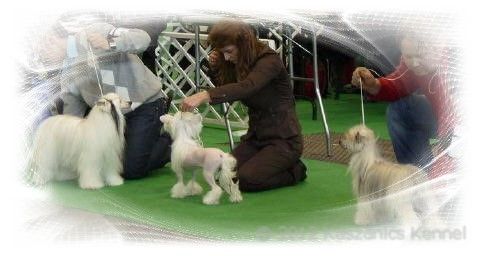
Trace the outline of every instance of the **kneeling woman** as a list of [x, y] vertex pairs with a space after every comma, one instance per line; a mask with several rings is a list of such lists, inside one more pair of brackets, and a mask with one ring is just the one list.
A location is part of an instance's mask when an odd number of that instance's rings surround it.
[[242, 191], [261, 191], [295, 184], [306, 179], [306, 166], [300, 161], [303, 145], [300, 125], [295, 110], [295, 100], [289, 84], [289, 76], [278, 54], [256, 38], [253, 29], [247, 24], [237, 21], [223, 21], [213, 26], [207, 38], [214, 50], [209, 59], [210, 66], [213, 80], [217, 87], [185, 98], [181, 107], [183, 111], [191, 111], [202, 103], [216, 104], [235, 101], [239, 100], [248, 107], [249, 121], [249, 128], [247, 134], [242, 137], [239, 145], [234, 149], [233, 154], [237, 160], [237, 173]]

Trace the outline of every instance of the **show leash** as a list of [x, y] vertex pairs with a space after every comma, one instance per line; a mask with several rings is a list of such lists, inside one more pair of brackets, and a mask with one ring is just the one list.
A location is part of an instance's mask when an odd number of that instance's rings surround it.
[[96, 63], [96, 57], [93, 52], [90, 43], [88, 43], [89, 51], [89, 55], [91, 60], [94, 67], [95, 72], [97, 81], [101, 96], [102, 97], [104, 96], [102, 88], [99, 77], [98, 72], [97, 66]]

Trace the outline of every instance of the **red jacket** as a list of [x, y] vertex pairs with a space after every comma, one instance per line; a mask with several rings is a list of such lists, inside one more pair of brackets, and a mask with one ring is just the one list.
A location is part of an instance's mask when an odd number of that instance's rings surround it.
[[[401, 62], [394, 72], [383, 78], [379, 78], [381, 88], [377, 95], [370, 95], [372, 100], [395, 101], [412, 93], [417, 90], [424, 94], [432, 106], [434, 114], [437, 119], [438, 128], [437, 132], [439, 140], [446, 139], [452, 134], [454, 126], [458, 123], [458, 119], [453, 100], [453, 95], [450, 93], [446, 78], [442, 71], [437, 71], [436, 73], [423, 76], [418, 76], [408, 69], [405, 63], [401, 59]], [[454, 168], [454, 163], [448, 155], [437, 160], [433, 166], [430, 176], [435, 177], [450, 171]]]

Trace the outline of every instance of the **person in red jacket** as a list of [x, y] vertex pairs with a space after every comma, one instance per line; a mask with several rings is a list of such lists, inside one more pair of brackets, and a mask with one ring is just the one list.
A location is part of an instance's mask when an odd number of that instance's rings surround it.
[[[401, 42], [401, 60], [394, 72], [384, 77], [375, 78], [368, 68], [357, 67], [353, 73], [351, 83], [355, 86], [360, 87], [362, 81], [363, 90], [367, 92], [371, 99], [375, 100], [392, 102], [387, 109], [388, 128], [398, 163], [413, 164], [428, 170], [430, 177], [436, 177], [453, 170], [456, 166], [456, 160], [448, 149], [455, 134], [455, 125], [458, 120], [453, 99], [453, 95], [450, 90], [445, 77], [446, 73], [437, 54], [433, 51], [428, 51], [423, 41], [413, 36], [405, 36]], [[437, 138], [441, 153], [433, 156], [430, 142], [430, 138]]]

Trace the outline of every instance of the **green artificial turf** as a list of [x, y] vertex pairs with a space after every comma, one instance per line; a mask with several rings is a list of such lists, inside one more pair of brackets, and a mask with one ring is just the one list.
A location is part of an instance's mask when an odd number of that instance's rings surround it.
[[[201, 196], [179, 199], [170, 199], [169, 192], [175, 181], [175, 177], [168, 165], [144, 179], [126, 181], [124, 185], [116, 187], [108, 187], [93, 191], [81, 190], [75, 182], [55, 182], [48, 185], [55, 200], [65, 206], [82, 209], [98, 213], [130, 219], [139, 222], [192, 235], [213, 239], [240, 240], [260, 240], [311, 239], [311, 235], [331, 229], [348, 228], [353, 226], [352, 218], [354, 201], [351, 191], [350, 177], [346, 172], [346, 166], [314, 160], [303, 159], [308, 168], [308, 179], [298, 185], [269, 191], [243, 194], [244, 200], [238, 204], [228, 202], [227, 195], [223, 196], [220, 204], [215, 206], [203, 205]], [[342, 95], [341, 100], [326, 99], [324, 103], [331, 132], [341, 132], [360, 121], [360, 112], [359, 97], [355, 95]], [[384, 113], [386, 104], [369, 102], [366, 106], [366, 120], [368, 125], [374, 129], [381, 138], [387, 138]], [[310, 102], [298, 101], [297, 108], [304, 134], [323, 132], [321, 119], [315, 121], [311, 120]], [[214, 146], [227, 150], [227, 136], [225, 130], [205, 126], [202, 135], [205, 146]], [[198, 179], [205, 191], [208, 187], [202, 179]]]
[[[323, 103], [330, 132], [342, 133], [353, 126], [362, 122], [361, 107], [360, 97], [356, 94], [342, 94], [340, 100], [335, 100], [331, 98], [323, 99]], [[387, 104], [380, 102], [364, 102], [365, 114], [365, 122], [367, 126], [374, 130], [379, 137], [385, 139], [389, 139], [386, 124], [386, 119], [385, 115]], [[305, 100], [297, 100], [296, 109], [304, 134], [308, 134], [324, 132], [320, 110], [318, 112], [318, 120], [312, 120], [312, 110], [311, 103]]]
[[[84, 209], [114, 216], [122, 217], [168, 229], [213, 239], [244, 240], [253, 240], [264, 239], [260, 236], [278, 236], [288, 231], [313, 232], [352, 225], [352, 207], [334, 214], [333, 210], [343, 206], [348, 206], [353, 203], [350, 187], [350, 178], [346, 174], [345, 167], [337, 164], [323, 163], [313, 160], [305, 160], [309, 168], [308, 179], [299, 185], [270, 191], [243, 194], [244, 200], [238, 204], [231, 204], [224, 194], [220, 204], [216, 206], [203, 205], [201, 196], [196, 196], [183, 199], [172, 199], [169, 195], [169, 190], [175, 182], [175, 178], [168, 168], [164, 168], [145, 179], [130, 181], [126, 181], [124, 185], [116, 187], [109, 187], [94, 191], [81, 190], [75, 182], [58, 182], [53, 184], [55, 198], [67, 206]], [[200, 179], [202, 187], [207, 188], [204, 182]]]

